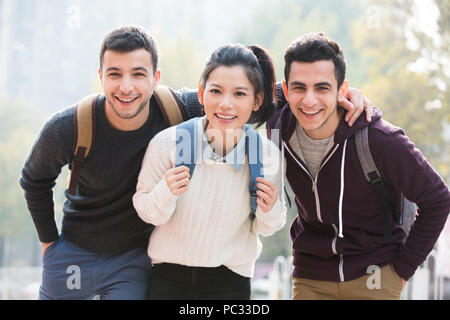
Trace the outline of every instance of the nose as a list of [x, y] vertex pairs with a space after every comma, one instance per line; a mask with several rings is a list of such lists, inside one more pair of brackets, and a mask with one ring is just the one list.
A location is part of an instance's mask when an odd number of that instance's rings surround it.
[[220, 102], [219, 106], [224, 109], [229, 109], [233, 107], [233, 98], [228, 95], [224, 95], [222, 100]]
[[314, 90], [307, 90], [303, 98], [303, 104], [308, 107], [312, 107], [316, 105], [317, 103], [317, 99], [315, 95]]
[[131, 93], [133, 89], [133, 84], [132, 79], [128, 76], [124, 76], [121, 80], [119, 90], [120, 88], [121, 93], [122, 93], [125, 95], [127, 95]]

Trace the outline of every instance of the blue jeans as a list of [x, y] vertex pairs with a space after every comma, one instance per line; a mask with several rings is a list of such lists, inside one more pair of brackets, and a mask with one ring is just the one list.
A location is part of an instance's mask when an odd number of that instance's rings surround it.
[[79, 300], [92, 299], [97, 295], [103, 300], [142, 300], [147, 298], [148, 286], [151, 273], [151, 261], [148, 256], [145, 248], [134, 249], [120, 254], [110, 254], [94, 253], [81, 249], [62, 236], [46, 249], [43, 258], [43, 268], [42, 281], [39, 294], [39, 300], [55, 299], [60, 300]]
[[181, 265], [165, 263], [155, 264], [153, 268], [149, 291], [149, 300], [250, 300], [251, 292], [250, 278], [242, 276], [232, 271], [224, 266], [214, 267], [190, 267]]

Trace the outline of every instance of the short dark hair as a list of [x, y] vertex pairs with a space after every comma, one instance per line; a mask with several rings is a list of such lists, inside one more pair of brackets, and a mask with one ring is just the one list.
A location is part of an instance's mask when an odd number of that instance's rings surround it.
[[274, 104], [275, 73], [272, 58], [267, 50], [257, 45], [252, 45], [246, 46], [239, 44], [227, 45], [219, 48], [213, 52], [205, 67], [201, 77], [200, 83], [204, 89], [210, 75], [213, 70], [220, 66], [225, 66], [229, 67], [238, 65], [243, 67], [246, 71], [247, 77], [254, 87], [255, 95], [262, 93], [264, 97], [261, 106], [258, 111], [253, 111], [248, 123], [256, 123], [258, 127], [268, 120], [272, 115], [275, 109]]
[[105, 37], [102, 44], [100, 54], [100, 67], [101, 69], [105, 52], [109, 50], [125, 53], [140, 49], [144, 49], [151, 54], [153, 67], [153, 73], [155, 73], [157, 69], [159, 56], [159, 51], [157, 42], [149, 32], [142, 27], [134, 26], [122, 26], [108, 33]]
[[338, 86], [340, 88], [345, 79], [346, 71], [346, 65], [343, 52], [335, 41], [328, 38], [322, 33], [312, 33], [301, 36], [293, 41], [286, 50], [284, 55], [285, 65], [284, 70], [285, 80], [288, 81], [290, 73], [291, 64], [295, 61], [312, 63], [313, 62], [325, 60], [331, 60], [335, 67], [335, 74]]

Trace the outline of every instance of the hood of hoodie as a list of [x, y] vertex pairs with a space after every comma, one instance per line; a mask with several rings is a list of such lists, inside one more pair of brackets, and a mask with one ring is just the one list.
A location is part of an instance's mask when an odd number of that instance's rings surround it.
[[[343, 116], [335, 133], [334, 138], [334, 144], [341, 144], [350, 137], [354, 135], [358, 131], [363, 128], [381, 119], [382, 115], [382, 111], [374, 106], [373, 108], [373, 114], [370, 123], [366, 121], [366, 112], [364, 111], [355, 122], [351, 128], [345, 120], [345, 116], [346, 112]], [[298, 121], [295, 116], [292, 112], [290, 108], [289, 104], [286, 104], [281, 111], [281, 125], [280, 127], [282, 140], [288, 142], [295, 130]]]

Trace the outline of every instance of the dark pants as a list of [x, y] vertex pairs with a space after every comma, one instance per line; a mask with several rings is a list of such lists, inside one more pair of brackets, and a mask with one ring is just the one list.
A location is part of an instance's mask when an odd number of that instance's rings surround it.
[[79, 300], [92, 299], [96, 296], [103, 300], [143, 300], [147, 297], [151, 271], [151, 261], [146, 252], [146, 248], [136, 249], [117, 254], [105, 254], [89, 252], [78, 247], [61, 236], [58, 240], [45, 250], [43, 261], [43, 273], [39, 296], [40, 300], [56, 299], [61, 300]]
[[191, 267], [173, 264], [163, 263], [153, 265], [152, 275], [149, 290], [149, 300], [249, 300], [251, 291], [250, 286], [250, 278], [242, 276], [223, 266], [213, 268], [199, 267]]

